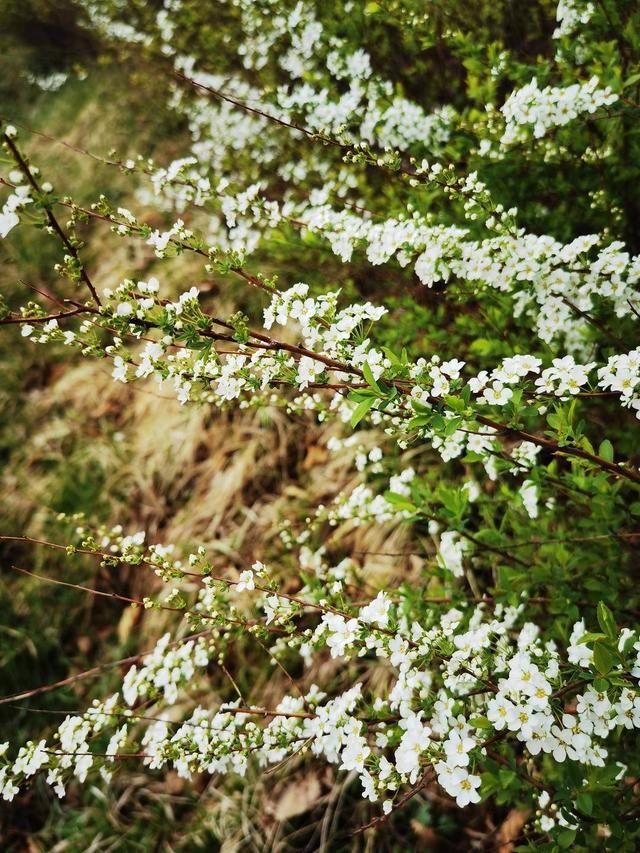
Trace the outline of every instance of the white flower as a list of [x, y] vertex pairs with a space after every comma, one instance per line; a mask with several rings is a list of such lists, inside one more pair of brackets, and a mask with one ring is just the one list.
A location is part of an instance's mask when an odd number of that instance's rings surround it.
[[443, 531], [440, 536], [440, 540], [438, 550], [438, 561], [441, 566], [449, 571], [456, 577], [462, 577], [464, 574], [463, 557], [469, 546], [467, 540], [463, 539], [457, 531]]
[[236, 589], [240, 592], [246, 590], [255, 590], [255, 581], [254, 574], [252, 570], [244, 570], [240, 575], [238, 580], [236, 584]]
[[446, 757], [446, 763], [449, 767], [460, 766], [466, 766], [469, 762], [469, 753], [476, 745], [474, 739], [465, 734], [454, 730], [443, 744]]
[[574, 624], [570, 638], [569, 645], [567, 649], [568, 660], [573, 664], [581, 667], [585, 669], [589, 667], [593, 659], [593, 650], [589, 648], [587, 644], [579, 642], [581, 637], [587, 633], [583, 619]]
[[391, 602], [385, 592], [380, 592], [372, 602], [361, 609], [358, 617], [360, 621], [376, 624], [381, 627], [386, 627], [388, 623], [388, 615]]
[[6, 238], [12, 229], [19, 224], [19, 218], [15, 212], [7, 210], [0, 212], [0, 238]]
[[493, 723], [495, 728], [499, 731], [505, 728], [515, 710], [514, 704], [499, 692], [495, 697], [490, 700], [487, 707], [487, 718]]
[[10, 803], [19, 792], [19, 788], [12, 779], [7, 777], [7, 767], [0, 768], [0, 797]]
[[492, 405], [503, 405], [509, 401], [513, 395], [513, 391], [498, 380], [494, 380], [491, 385], [485, 387], [480, 398], [480, 400]]
[[323, 372], [325, 366], [320, 362], [307, 356], [302, 356], [298, 363], [298, 368], [296, 380], [301, 389], [307, 388], [309, 384], [315, 382], [317, 377]]
[[395, 752], [395, 762], [398, 773], [409, 776], [409, 781], [413, 784], [417, 778], [420, 767], [420, 757], [430, 744], [431, 729], [423, 724], [418, 715], [413, 714], [400, 722], [401, 727], [405, 729], [400, 743]]
[[322, 619], [323, 624], [328, 628], [327, 639], [327, 645], [331, 652], [331, 657], [344, 657], [346, 648], [352, 644], [356, 638], [359, 625], [357, 619], [351, 619], [347, 621], [341, 615], [333, 613], [324, 613]]
[[123, 383], [127, 383], [127, 376], [128, 366], [122, 357], [116, 356], [114, 359], [114, 367], [112, 371], [112, 376], [114, 380], [119, 381]]
[[538, 489], [534, 482], [530, 480], [525, 480], [519, 491], [525, 509], [530, 518], [534, 519], [538, 517]]
[[341, 769], [348, 770], [356, 770], [360, 772], [364, 771], [364, 764], [371, 751], [365, 739], [361, 736], [357, 735], [350, 736], [341, 754], [341, 761], [342, 759]]
[[458, 806], [464, 807], [470, 803], [476, 803], [480, 801], [480, 796], [477, 790], [481, 783], [480, 777], [474, 775], [470, 775], [465, 768], [458, 766], [452, 767], [444, 762], [438, 762], [435, 766], [439, 784], [452, 796], [454, 797]]

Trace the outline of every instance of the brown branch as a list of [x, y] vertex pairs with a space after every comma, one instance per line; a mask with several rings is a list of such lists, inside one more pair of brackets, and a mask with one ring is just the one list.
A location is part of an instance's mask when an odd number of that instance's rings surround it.
[[[43, 204], [48, 223], [58, 236], [69, 253], [77, 263], [81, 278], [87, 286], [96, 304], [100, 305], [101, 301], [93, 284], [81, 260], [77, 249], [72, 243], [51, 210], [51, 205]], [[19, 168], [31, 186], [38, 194], [42, 194], [41, 188], [11, 137], [6, 132], [3, 136], [4, 140]]]
[[63, 319], [72, 316], [84, 313], [86, 313], [86, 308], [77, 308], [69, 311], [43, 316], [27, 317], [19, 316], [21, 317], [10, 316], [0, 320], [0, 325], [19, 324], [44, 323], [53, 320]]

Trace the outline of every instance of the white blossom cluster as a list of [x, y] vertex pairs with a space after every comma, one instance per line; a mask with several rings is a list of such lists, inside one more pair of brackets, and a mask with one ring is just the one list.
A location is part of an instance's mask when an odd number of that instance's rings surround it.
[[[319, 515], [328, 519], [330, 524], [335, 525], [344, 520], [351, 520], [356, 527], [365, 522], [374, 521], [378, 524], [410, 518], [412, 514], [405, 509], [399, 509], [382, 494], [375, 494], [372, 488], [364, 484], [359, 484], [347, 495], [338, 495], [334, 501], [333, 506], [325, 511], [324, 507], [319, 508]], [[416, 475], [415, 470], [411, 467], [406, 467], [400, 472], [392, 476], [388, 482], [388, 491], [398, 495], [406, 496], [410, 494], [409, 485]]]
[[[373, 74], [370, 57], [362, 48], [353, 49], [346, 39], [327, 38], [311, 2], [298, 2], [289, 14], [265, 18], [263, 9], [245, 0], [233, 0], [242, 11], [243, 29], [247, 36], [241, 47], [244, 64], [250, 68], [259, 68], [264, 64], [267, 51], [272, 50], [276, 43], [289, 43], [279, 60], [280, 67], [291, 77], [292, 85], [280, 87], [274, 96], [281, 115], [299, 115], [306, 127], [314, 131], [342, 134], [354, 121], [354, 117], [363, 117], [353, 129], [353, 138], [373, 143], [380, 147], [410, 148], [418, 144], [431, 150], [438, 149], [448, 140], [455, 111], [448, 105], [427, 113], [418, 105], [399, 95], [390, 81], [379, 79]], [[323, 83], [327, 74], [341, 83], [345, 93], [338, 95]]]
[[[337, 209], [327, 201], [327, 190], [316, 192], [304, 204], [289, 202], [282, 205], [265, 197], [263, 184], [253, 184], [244, 191], [233, 194], [226, 185], [216, 191], [228, 227], [231, 244], [253, 252], [263, 235], [283, 223], [290, 222], [327, 240], [333, 251], [345, 264], [352, 259], [354, 250], [362, 248], [371, 265], [380, 265], [394, 259], [403, 267], [412, 265], [419, 280], [430, 287], [438, 283], [456, 282], [487, 286], [513, 295], [514, 316], [530, 318], [541, 341], [549, 343], [563, 340], [571, 351], [585, 350], [589, 326], [584, 317], [599, 299], [611, 300], [617, 317], [636, 317], [633, 306], [638, 300], [637, 284], [640, 279], [640, 258], [630, 255], [621, 241], [608, 242], [599, 234], [584, 235], [565, 245], [550, 236], [509, 231], [480, 240], [471, 238], [469, 230], [458, 226], [432, 225], [429, 218], [417, 212], [398, 218], [378, 219], [367, 213], [345, 208]], [[455, 189], [464, 194], [471, 192], [471, 210], [477, 210], [472, 199], [485, 188], [475, 179], [465, 178]], [[483, 214], [486, 224], [493, 228], [506, 213], [500, 204]], [[420, 169], [436, 179], [440, 173], [434, 164]]]
[[640, 347], [628, 353], [614, 356], [609, 359], [606, 366], [598, 369], [599, 387], [619, 393], [621, 397], [622, 405], [634, 409], [636, 413], [636, 417], [640, 417]]
[[[356, 770], [360, 776], [364, 796], [391, 811], [403, 785], [412, 784], [431, 767], [440, 785], [461, 807], [481, 800], [481, 776], [487, 741], [510, 739], [520, 744], [532, 761], [545, 754], [560, 764], [565, 761], [603, 767], [607, 758], [606, 740], [614, 733], [640, 727], [640, 642], [635, 632], [624, 629], [616, 640], [621, 654], [630, 660], [628, 672], [618, 663], [619, 678], [601, 689], [591, 683], [592, 650], [582, 621], [575, 624], [566, 653], [542, 638], [539, 628], [528, 621], [519, 625], [521, 608], [484, 607], [430, 612], [421, 623], [406, 621], [401, 608], [383, 591], [352, 615], [321, 604], [319, 623], [287, 641], [292, 648], [317, 654], [324, 648], [338, 661], [371, 654], [392, 674], [390, 691], [372, 702], [359, 683], [331, 699], [314, 684], [304, 695], [286, 696], [273, 708], [245, 707], [238, 699], [213, 711], [200, 706], [180, 724], [171, 723], [162, 708], [175, 706], [181, 691], [193, 682], [195, 668], [206, 666], [214, 651], [210, 640], [160, 640], [141, 668], [132, 667], [125, 677], [121, 701], [118, 693], [79, 716], [66, 717], [49, 747], [45, 741], [27, 744], [10, 763], [7, 758], [0, 772], [3, 798], [10, 800], [33, 774], [44, 769], [60, 796], [73, 775], [83, 782], [94, 764], [107, 766], [134, 736], [135, 706], [142, 700], [153, 700], [158, 711], [145, 711], [144, 719], [152, 718], [139, 745], [144, 763], [155, 769], [171, 765], [186, 779], [196, 772], [245, 774], [249, 759], [265, 767], [307, 750], [344, 770]], [[568, 707], [562, 698], [576, 672], [587, 684]], [[295, 597], [299, 609], [283, 608], [274, 619], [277, 625], [289, 624], [306, 605], [304, 598]], [[237, 590], [246, 596], [256, 594], [255, 573], [243, 573]], [[102, 729], [112, 733], [104, 758], [90, 746]], [[374, 708], [365, 719], [362, 712], [365, 706]], [[264, 575], [264, 566], [257, 564], [258, 578]], [[282, 597], [276, 588], [271, 597]]]
[[566, 87], [547, 86], [541, 89], [535, 77], [525, 86], [512, 92], [501, 108], [506, 122], [505, 128], [501, 141], [504, 146], [526, 140], [530, 128], [535, 138], [542, 138], [553, 128], [564, 126], [583, 114], [594, 114], [599, 108], [609, 106], [618, 100], [618, 95], [608, 87], [601, 88], [598, 77], [594, 76], [584, 84], [576, 83]]
[[463, 560], [465, 552], [469, 549], [469, 543], [456, 531], [444, 531], [440, 534], [438, 548], [438, 560], [441, 566], [448, 571], [455, 577], [462, 577], [464, 574], [464, 569]]
[[595, 12], [595, 8], [593, 3], [582, 0], [559, 0], [556, 11], [556, 18], [558, 25], [552, 36], [557, 39], [571, 36], [582, 25], [587, 24]]
[[[315, 202], [277, 204], [273, 199], [262, 197], [267, 188], [264, 179], [250, 183], [234, 194], [227, 191], [228, 177], [214, 181], [197, 166], [197, 162], [212, 164], [211, 174], [229, 169], [223, 153], [237, 144], [238, 149], [251, 144], [256, 163], [273, 164], [281, 149], [265, 129], [265, 118], [204, 97], [193, 103], [180, 96], [180, 102], [193, 122], [194, 154], [156, 172], [155, 185], [165, 193], [178, 173], [193, 187], [187, 197], [200, 204], [214, 186], [222, 194], [221, 205], [228, 228], [226, 237], [219, 217], [211, 216], [211, 235], [222, 245], [254, 251], [263, 233], [292, 218], [308, 229], [327, 237], [335, 253], [347, 262], [356, 246], [363, 246], [371, 263], [380, 264], [395, 256], [402, 266], [414, 262], [417, 276], [426, 284], [454, 281], [476, 282], [514, 293], [514, 314], [532, 319], [543, 342], [563, 340], [572, 352], [584, 350], [588, 325], [583, 316], [592, 309], [595, 296], [613, 299], [618, 316], [634, 317], [629, 303], [637, 299], [638, 259], [630, 257], [619, 241], [604, 246], [593, 263], [584, 256], [592, 246], [608, 242], [603, 236], [587, 235], [566, 246], [546, 235], [508, 233], [482, 240], [473, 239], [460, 227], [433, 225], [419, 214], [388, 218], [383, 222], [356, 214], [350, 209], [334, 209], [327, 203], [326, 192], [333, 184], [339, 193], [355, 176], [343, 170], [338, 179], [327, 174], [327, 165], [313, 156], [279, 168], [279, 177], [292, 184], [311, 177], [316, 169], [323, 188], [312, 193]], [[535, 81], [511, 94], [503, 108], [511, 128], [504, 135], [522, 133], [532, 124], [536, 133], [552, 124], [564, 124], [574, 116], [613, 103], [617, 96], [592, 78], [586, 83], [540, 90]], [[318, 24], [313, 10], [300, 3], [290, 17], [271, 22], [278, 38], [298, 28], [318, 34]], [[195, 60], [181, 57], [177, 66], [197, 81], [216, 89], [225, 83], [224, 78], [195, 71]], [[273, 111], [274, 104], [261, 102], [261, 94], [239, 79], [235, 95], [251, 104], [260, 104], [276, 117], [287, 118], [288, 112]], [[241, 4], [250, 30], [260, 39], [268, 39], [263, 13]], [[500, 219], [500, 204], [483, 214], [490, 228]], [[172, 197], [179, 210], [185, 206], [184, 185]], [[367, 62], [360, 55], [350, 64], [365, 75]], [[336, 58], [331, 66], [341, 80], [340, 64]], [[245, 122], [246, 130], [240, 133], [232, 122]], [[436, 164], [428, 172], [430, 179], [437, 178]], [[472, 181], [474, 193], [479, 191], [478, 181]], [[330, 55], [342, 55], [335, 45]], [[386, 143], [372, 140], [381, 147]]]
[[128, 671], [123, 682], [122, 691], [123, 698], [129, 706], [133, 706], [138, 700], [156, 692], [161, 691], [166, 701], [171, 705], [177, 701], [178, 689], [192, 679], [198, 667], [206, 667], [210, 657], [209, 645], [205, 640], [189, 641], [169, 649], [170, 635], [166, 633], [157, 644], [153, 652], [139, 670], [135, 665]]
[[[173, 301], [160, 299], [157, 279], [146, 282], [126, 280], [114, 290], [107, 290], [106, 325], [112, 327], [110, 316], [126, 324], [125, 329], [136, 338], [151, 325], [163, 331], [159, 341], [148, 341], [136, 355], [125, 348], [123, 339], [116, 336], [103, 352], [113, 357], [113, 378], [121, 382], [155, 376], [158, 381], [172, 384], [179, 402], [200, 401], [222, 405], [239, 398], [244, 406], [250, 394], [255, 405], [261, 397], [273, 401], [273, 387], [290, 384], [304, 392], [312, 386], [359, 379], [355, 371], [369, 370], [373, 381], [383, 378], [392, 364], [367, 333], [386, 311], [369, 303], [338, 308], [338, 292], [310, 297], [308, 285], [300, 283], [281, 293], [276, 291], [264, 313], [264, 326], [268, 331], [274, 323], [285, 326], [293, 321], [299, 327], [303, 345], [297, 347], [268, 340], [266, 347], [256, 337], [257, 349], [240, 343], [236, 353], [219, 356], [214, 347], [199, 351], [175, 344], [185, 330], [195, 324], [196, 335], [209, 325], [200, 307], [198, 290], [194, 286]], [[435, 400], [464, 389], [465, 382], [480, 406], [508, 407], [516, 390], [526, 387], [538, 395], [566, 399], [597, 388], [620, 396], [621, 405], [632, 408], [640, 418], [640, 406], [637, 388], [640, 382], [638, 351], [610, 358], [606, 367], [598, 367], [596, 362], [580, 363], [569, 355], [552, 359], [550, 367], [542, 367], [542, 359], [531, 355], [507, 356], [496, 369], [468, 378], [463, 376], [464, 360], [419, 359], [407, 368], [413, 384], [409, 398], [430, 412]], [[448, 430], [446, 423], [455, 417], [452, 411], [445, 413], [444, 431], [428, 428], [422, 432], [446, 462], [461, 456], [465, 448], [482, 456], [488, 475], [495, 479], [495, 464], [490, 455], [497, 448], [493, 436], [496, 428], [482, 426], [471, 435], [461, 429]], [[60, 329], [57, 319], [42, 324], [24, 323], [22, 334], [44, 344], [52, 339], [80, 347], [85, 354], [94, 353], [97, 342], [95, 327], [85, 320], [77, 332]], [[396, 402], [371, 420], [385, 425], [386, 431], [405, 447], [406, 418]], [[329, 405], [348, 421], [358, 404], [345, 399], [338, 389]], [[356, 506], [368, 504], [374, 499], [364, 486], [358, 496], [354, 494], [352, 511], [346, 504], [342, 511], [350, 515]], [[303, 406], [327, 412], [321, 397], [309, 395]], [[380, 518], [389, 511], [380, 506], [373, 513]]]

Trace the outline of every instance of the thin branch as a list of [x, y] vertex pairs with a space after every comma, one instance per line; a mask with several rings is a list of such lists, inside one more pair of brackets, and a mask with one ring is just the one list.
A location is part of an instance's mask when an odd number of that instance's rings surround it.
[[[50, 226], [56, 233], [69, 253], [77, 263], [81, 278], [88, 288], [96, 304], [100, 305], [101, 301], [93, 284], [81, 260], [76, 247], [74, 246], [51, 210], [51, 205], [43, 204], [44, 211]], [[10, 136], [6, 132], [3, 136], [4, 140], [19, 168], [31, 186], [39, 194], [43, 193], [34, 175]]]

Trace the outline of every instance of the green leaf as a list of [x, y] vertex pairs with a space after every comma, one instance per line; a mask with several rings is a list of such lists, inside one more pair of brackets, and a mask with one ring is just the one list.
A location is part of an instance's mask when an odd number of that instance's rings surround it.
[[602, 633], [594, 632], [587, 632], [582, 635], [578, 641], [578, 644], [584, 644], [606, 639], [606, 635]]
[[615, 641], [618, 636], [618, 629], [612, 613], [611, 612], [604, 602], [600, 601], [597, 606], [597, 616], [598, 622], [603, 632], [608, 636], [610, 640]]
[[386, 501], [400, 509], [412, 512], [416, 512], [417, 508], [407, 497], [398, 493], [387, 491], [384, 495]]
[[483, 528], [477, 532], [476, 537], [481, 543], [489, 546], [498, 547], [503, 545], [505, 541], [504, 536], [497, 530], [490, 528]]
[[575, 839], [576, 835], [576, 831], [572, 829], [568, 829], [559, 834], [558, 839], [557, 837], [558, 844], [562, 849], [566, 849], [570, 847], [573, 843]]
[[585, 436], [582, 436], [580, 440], [580, 446], [586, 450], [590, 453], [595, 454], [595, 450], [589, 439]]
[[600, 674], [604, 676], [610, 672], [615, 662], [614, 656], [605, 644], [599, 641], [594, 646], [594, 653], [593, 662], [595, 667]]
[[455, 433], [462, 421], [462, 418], [458, 417], [455, 417], [447, 420], [444, 432], [445, 436], [448, 437], [452, 436]]
[[465, 401], [458, 397], [451, 395], [444, 397], [444, 403], [452, 410], [458, 413], [464, 412], [466, 405]]
[[415, 411], [421, 414], [427, 414], [431, 416], [433, 411], [432, 407], [424, 404], [417, 400], [413, 399], [410, 402], [411, 408]]
[[488, 729], [492, 727], [491, 723], [486, 717], [482, 716], [477, 716], [469, 719], [469, 724], [475, 728], [484, 729]]
[[620, 652], [624, 655], [628, 654], [631, 650], [633, 646], [636, 641], [636, 634], [633, 633], [626, 637], [625, 641], [621, 644]]
[[418, 429], [422, 427], [426, 427], [430, 425], [431, 420], [430, 416], [425, 415], [421, 415], [413, 418], [408, 422], [408, 428], [411, 430]]
[[391, 362], [392, 366], [402, 366], [402, 361], [390, 348], [383, 346], [382, 349], [387, 359]]
[[591, 795], [585, 792], [580, 792], [576, 798], [576, 803], [579, 809], [584, 813], [588, 815], [592, 814], [593, 806], [593, 801]]
[[602, 458], [609, 462], [614, 462], [614, 451], [613, 447], [611, 443], [608, 439], [604, 439], [601, 443], [599, 447], [598, 455]]
[[513, 784], [518, 778], [516, 772], [505, 768], [501, 768], [498, 773], [501, 785], [506, 788]]
[[352, 428], [356, 426], [368, 413], [377, 400], [373, 397], [370, 397], [363, 400], [358, 404], [351, 417], [350, 424]]
[[559, 414], [555, 413], [552, 413], [547, 416], [547, 421], [548, 425], [554, 429], [558, 430], [562, 428], [564, 424], [563, 418]]
[[382, 389], [373, 375], [371, 368], [366, 361], [363, 364], [362, 370], [364, 377], [367, 382], [376, 392], [379, 396], [383, 396]]

